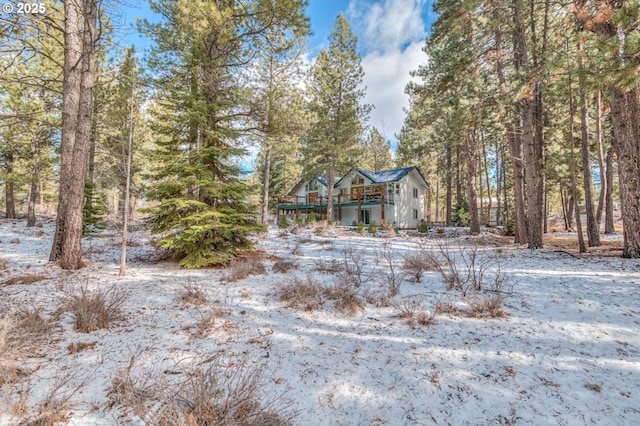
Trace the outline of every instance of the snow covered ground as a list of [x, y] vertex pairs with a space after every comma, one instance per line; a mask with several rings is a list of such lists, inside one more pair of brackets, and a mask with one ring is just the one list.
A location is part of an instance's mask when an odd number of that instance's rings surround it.
[[[119, 237], [109, 232], [82, 241], [88, 266], [76, 272], [64, 271], [47, 261], [54, 228], [45, 218], [42, 227], [26, 228], [26, 221], [1, 219], [0, 224], [0, 339], [12, 314], [36, 309], [52, 326], [46, 338], [29, 347], [28, 353], [0, 354], [0, 360], [15, 377], [0, 387], [0, 424], [15, 424], [35, 418], [47, 408], [43, 403], [54, 394], [67, 410], [58, 420], [74, 425], [151, 424], [150, 417], [121, 402], [114, 403], [114, 382], [127, 370], [140, 382], [166, 379], [167, 388], [209, 357], [223, 357], [228, 366], [256, 367], [262, 374], [259, 391], [274, 401], [273, 409], [290, 410], [295, 425], [430, 425], [559, 424], [640, 425], [640, 263], [601, 252], [580, 255], [574, 251], [547, 249], [533, 252], [511, 244], [509, 239], [486, 234], [474, 238], [458, 233], [434, 233], [428, 238], [409, 236], [390, 238], [337, 231], [317, 236], [311, 228], [296, 235], [272, 229], [258, 241], [259, 252], [244, 262], [263, 265], [266, 271], [235, 281], [233, 274], [240, 268], [185, 270], [170, 261], [156, 263], [149, 237], [140, 231], [132, 236], [126, 277], [118, 277]], [[83, 288], [91, 292], [114, 292], [122, 296], [121, 315], [106, 328], [84, 333], [74, 330], [74, 315], [60, 308]], [[398, 275], [406, 257], [427, 252], [439, 259], [445, 272], [451, 264], [466, 274], [471, 265], [482, 271], [481, 291], [448, 289], [441, 273], [427, 270], [417, 283], [408, 273], [392, 298], [389, 260]], [[338, 310], [333, 299], [321, 297], [315, 309], [293, 308], [281, 299], [282, 288], [306, 282], [339, 290], [348, 283], [364, 309]], [[488, 311], [470, 312], [473, 304], [504, 295], [503, 316], [492, 317]], [[187, 300], [190, 293], [204, 292], [207, 300]], [[288, 272], [273, 272], [275, 263], [292, 267]], [[419, 311], [429, 320], [421, 322]]]

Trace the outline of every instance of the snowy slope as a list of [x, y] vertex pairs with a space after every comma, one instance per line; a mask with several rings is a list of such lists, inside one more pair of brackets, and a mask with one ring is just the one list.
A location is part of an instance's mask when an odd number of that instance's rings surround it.
[[[318, 237], [309, 229], [296, 236], [273, 229], [257, 242], [266, 272], [233, 282], [225, 269], [183, 270], [171, 262], [154, 262], [154, 251], [146, 234], [139, 232], [133, 235], [126, 278], [118, 276], [119, 237], [108, 233], [82, 241], [89, 266], [77, 272], [63, 271], [47, 261], [54, 228], [50, 221], [39, 228], [27, 228], [25, 220], [0, 220], [0, 304], [3, 318], [19, 309], [38, 309], [54, 325], [48, 339], [14, 362], [29, 375], [0, 388], [0, 424], [16, 424], [34, 414], [55, 385], [64, 382], [56, 392], [69, 394], [68, 425], [145, 424], [145, 415], [108, 402], [115, 374], [134, 358], [139, 377], [166, 377], [170, 383], [203, 359], [218, 354], [260, 367], [266, 377], [261, 390], [267, 395], [284, 395], [282, 402], [295, 411], [294, 425], [406, 425], [581, 424], [640, 425], [640, 261], [593, 254], [584, 255], [546, 249], [532, 252], [490, 235], [473, 238], [462, 235], [437, 238], [361, 236], [344, 231]], [[476, 263], [486, 265], [489, 284], [498, 270], [505, 281], [504, 317], [470, 316], [463, 314], [474, 298], [492, 295], [486, 292], [463, 294], [448, 289], [439, 273], [428, 270], [418, 283], [406, 278], [394, 298], [384, 299], [389, 272], [383, 256], [386, 249], [399, 269], [404, 256], [424, 250], [436, 253], [445, 245], [461, 268], [474, 242], [478, 244]], [[338, 311], [331, 300], [312, 311], [288, 307], [279, 297], [280, 288], [296, 278], [334, 286], [347, 274], [321, 271], [328, 266], [342, 267], [345, 255], [353, 254], [364, 268], [358, 293], [367, 300], [363, 309], [352, 315]], [[84, 334], [73, 330], [73, 315], [59, 310], [64, 299], [84, 285], [89, 291], [117, 291], [124, 296], [121, 317], [107, 328]], [[461, 312], [437, 313], [434, 325], [413, 324], [400, 314], [414, 307], [432, 313], [436, 305], [460, 307]], [[199, 305], [181, 301], [186, 287], [205, 290], [208, 302]], [[298, 268], [282, 274], [271, 270], [275, 260], [291, 260]], [[41, 275], [44, 279], [35, 282], [11, 284], [18, 277]], [[199, 333], [203, 321], [218, 312], [210, 328]], [[85, 350], [73, 350], [80, 343], [89, 344]]]

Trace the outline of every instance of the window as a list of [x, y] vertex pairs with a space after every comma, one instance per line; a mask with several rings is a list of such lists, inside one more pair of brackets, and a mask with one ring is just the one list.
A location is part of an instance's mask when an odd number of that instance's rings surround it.
[[357, 185], [364, 184], [364, 180], [361, 176], [357, 175], [352, 178], [351, 183], [353, 185]]
[[418, 211], [417, 209], [413, 209], [413, 218], [417, 220], [418, 218]]
[[413, 198], [416, 198], [417, 200], [418, 196], [418, 188], [415, 188], [414, 186], [413, 191]]

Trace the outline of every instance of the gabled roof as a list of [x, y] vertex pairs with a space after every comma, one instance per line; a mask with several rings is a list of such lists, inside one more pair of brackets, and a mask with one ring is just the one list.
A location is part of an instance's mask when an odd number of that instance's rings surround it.
[[334, 187], [337, 187], [343, 179], [349, 175], [354, 170], [370, 180], [374, 183], [381, 183], [396, 182], [400, 180], [410, 173], [414, 169], [416, 170], [426, 186], [428, 186], [426, 180], [418, 168], [414, 166], [409, 167], [373, 172], [361, 169], [352, 169], [341, 179], [337, 181]]
[[305, 179], [300, 179], [293, 187], [289, 192], [289, 193], [286, 195], [291, 196], [298, 190], [300, 186], [306, 182], [309, 182], [315, 179], [316, 180], [322, 185], [327, 188], [327, 185], [326, 178], [324, 174], [320, 174], [309, 180]]

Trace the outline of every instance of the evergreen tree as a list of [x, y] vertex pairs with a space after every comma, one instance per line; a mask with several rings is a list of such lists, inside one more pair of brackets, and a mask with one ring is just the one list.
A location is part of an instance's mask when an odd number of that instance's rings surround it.
[[[309, 107], [313, 117], [305, 151], [305, 175], [324, 173], [327, 177], [327, 185], [330, 192], [336, 181], [336, 175], [347, 171], [357, 157], [358, 142], [363, 130], [363, 125], [372, 107], [360, 103], [365, 94], [362, 88], [363, 72], [357, 50], [357, 40], [351, 31], [346, 18], [341, 12], [337, 18], [329, 40], [329, 48], [320, 51], [312, 68], [308, 89], [311, 98]], [[327, 208], [327, 218], [333, 220], [333, 203], [329, 202]]]
[[299, 122], [299, 90], [297, 84], [300, 74], [300, 60], [309, 27], [308, 19], [303, 12], [307, 2], [300, 0], [290, 0], [279, 4], [281, 9], [287, 9], [286, 19], [271, 26], [263, 31], [257, 70], [258, 79], [255, 84], [257, 96], [255, 101], [257, 114], [256, 119], [260, 137], [260, 152], [262, 187], [262, 222], [266, 224], [270, 206], [271, 176], [275, 150], [284, 143], [289, 142], [294, 134], [302, 127]]
[[156, 147], [153, 152], [155, 163], [150, 174], [153, 182], [147, 194], [150, 199], [158, 201], [158, 206], [148, 209], [148, 224], [153, 233], [161, 234], [160, 245], [181, 256], [180, 264], [186, 267], [198, 267], [230, 262], [240, 251], [254, 247], [248, 234], [263, 228], [256, 220], [256, 209], [246, 201], [253, 189], [241, 179], [236, 159], [245, 153], [239, 142], [252, 125], [244, 120], [251, 115], [251, 72], [249, 66], [257, 53], [263, 31], [287, 20], [287, 11], [276, 2], [266, 1], [236, 2], [231, 0], [205, 3], [180, 0], [161, 0], [152, 2], [153, 9], [165, 18], [158, 24], [143, 23], [143, 27], [156, 43], [150, 64], [156, 76], [154, 83], [158, 92], [153, 126]]
[[387, 170], [392, 169], [394, 165], [389, 142], [383, 137], [375, 126], [371, 128], [371, 129], [367, 137], [362, 145], [362, 152], [358, 166], [364, 169], [374, 171]]

